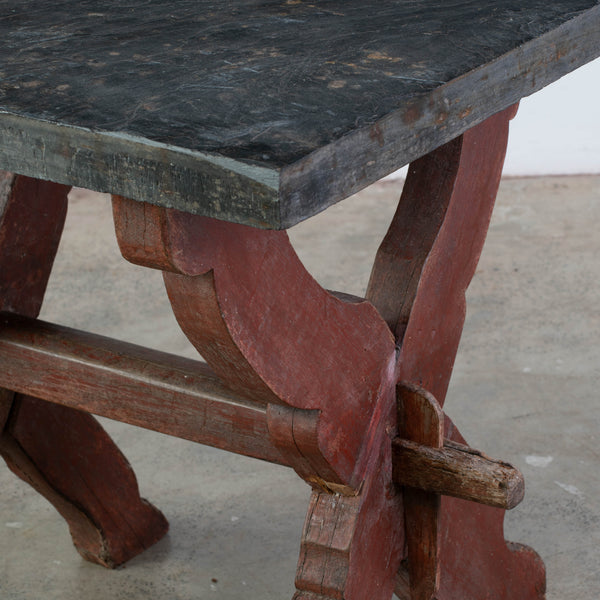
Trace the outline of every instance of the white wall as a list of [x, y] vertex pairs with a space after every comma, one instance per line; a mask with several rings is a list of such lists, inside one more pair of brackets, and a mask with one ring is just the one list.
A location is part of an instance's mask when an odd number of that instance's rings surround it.
[[517, 116], [512, 122], [507, 155], [504, 170], [504, 175], [530, 175], [600, 173], [600, 58], [573, 72], [535, 94], [522, 100]]

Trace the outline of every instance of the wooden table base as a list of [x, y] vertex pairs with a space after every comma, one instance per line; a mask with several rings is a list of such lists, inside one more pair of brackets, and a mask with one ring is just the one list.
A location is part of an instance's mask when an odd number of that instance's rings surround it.
[[[0, 452], [11, 470], [49, 500], [69, 524], [74, 545], [85, 559], [110, 567], [124, 563], [160, 539], [167, 532], [168, 524], [160, 512], [140, 497], [135, 476], [123, 455], [93, 417], [81, 411], [1, 390], [0, 397]], [[66, 216], [68, 187], [8, 174], [0, 174], [0, 306], [2, 310], [33, 317], [38, 314]]]
[[[499, 182], [512, 110], [508, 109], [412, 164], [398, 210], [377, 255], [365, 301], [323, 290], [303, 267], [284, 232], [259, 230], [114, 196], [114, 220], [121, 251], [129, 261], [162, 270], [172, 307], [180, 326], [208, 363], [209, 367], [38, 322], [37, 315], [62, 228], [68, 187], [5, 174], [0, 181], [0, 310], [6, 312], [0, 323], [0, 385], [9, 388], [0, 392], [0, 450], [11, 469], [51, 501], [69, 523], [75, 545], [85, 558], [109, 566], [119, 565], [159, 539], [168, 527], [160, 512], [140, 498], [134, 475], [124, 457], [86, 410], [290, 466], [314, 489], [303, 532], [294, 599], [388, 600], [393, 594], [414, 600], [538, 600], [544, 597], [544, 565], [531, 549], [506, 543], [501, 530], [505, 511], [444, 495], [453, 493], [488, 502], [479, 472], [453, 486], [410, 483], [427, 489], [407, 488], [399, 453], [402, 439], [431, 450], [435, 461], [447, 443], [465, 441], [441, 411], [464, 321], [465, 291], [473, 275], [483, 244]], [[518, 479], [507, 465], [487, 482], [506, 476], [518, 488]], [[137, 385], [149, 391], [136, 398]]]

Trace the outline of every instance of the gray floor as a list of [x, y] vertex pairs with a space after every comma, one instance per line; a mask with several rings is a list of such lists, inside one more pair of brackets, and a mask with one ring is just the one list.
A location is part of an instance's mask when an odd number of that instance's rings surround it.
[[[526, 475], [527, 499], [506, 517], [507, 538], [532, 545], [547, 563], [549, 600], [571, 600], [598, 597], [600, 590], [600, 439], [600, 234], [600, 177], [504, 180], [484, 254], [468, 296], [468, 318], [446, 408], [472, 445], [517, 464]], [[114, 573], [84, 562], [71, 546], [67, 528], [51, 507], [1, 465], [0, 473], [0, 600], [201, 599], [291, 599], [300, 532], [308, 499], [308, 488], [288, 470], [108, 421], [103, 421], [134, 466], [143, 494], [162, 509], [172, 523], [168, 538]], [[48, 294], [43, 318], [191, 356], [195, 356], [172, 319], [158, 273], [133, 267], [120, 259], [112, 231], [107, 198], [78, 191], [73, 196], [67, 229]], [[371, 259], [393, 211], [400, 184], [385, 181], [290, 232], [303, 260], [324, 286], [357, 294], [364, 291]]]

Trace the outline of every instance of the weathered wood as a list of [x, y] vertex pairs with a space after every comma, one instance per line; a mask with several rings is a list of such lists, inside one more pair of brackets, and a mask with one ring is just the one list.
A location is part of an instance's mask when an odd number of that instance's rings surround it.
[[67, 196], [69, 187], [0, 171], [0, 310], [15, 312], [23, 315], [35, 317], [39, 312], [62, 232], [67, 209]]
[[54, 481], [49, 481], [41, 469], [10, 432], [5, 432], [0, 437], [0, 452], [11, 470], [48, 500], [68, 523], [72, 540], [76, 548], [86, 559], [102, 564], [110, 560], [110, 553], [104, 542], [103, 537], [97, 525], [93, 522], [85, 511], [79, 509], [75, 503], [64, 497], [56, 487]]
[[[62, 232], [66, 215], [68, 187], [20, 176], [0, 170], [0, 311], [10, 311], [33, 317], [38, 316]], [[0, 434], [10, 413], [13, 393], [0, 389]]]
[[[404, 487], [403, 494], [406, 538], [408, 554], [408, 566], [411, 600], [432, 600], [439, 586], [439, 538], [438, 527], [440, 515], [440, 496], [438, 490], [428, 490], [422, 486]], [[423, 390], [400, 383], [397, 387], [397, 402], [399, 438], [434, 452], [443, 446], [443, 427], [444, 415], [434, 398]], [[393, 455], [393, 476], [402, 471]]]
[[0, 85], [0, 167], [42, 178], [110, 192], [186, 211], [264, 227], [285, 228], [317, 212], [444, 143], [600, 54], [597, 39], [600, 11], [596, 0], [484, 0], [457, 5], [438, 0], [380, 1], [366, 9], [360, 0], [332, 0], [325, 5], [301, 2], [236, 0], [229, 2], [179, 0], [175, 3], [131, 1], [126, 13], [115, 0], [96, 2], [53, 1], [51, 8], [37, 1], [4, 1], [0, 30], [0, 54], [3, 58]]
[[[397, 248], [396, 262], [404, 260], [405, 230], [397, 224], [406, 213], [425, 214], [428, 219], [415, 221], [415, 229], [427, 231], [423, 243], [428, 247], [425, 262], [416, 261], [418, 277], [409, 270], [396, 270], [394, 277], [387, 280], [378, 275], [379, 268], [386, 272], [386, 256], [378, 252], [371, 281], [378, 284], [370, 286], [367, 295], [378, 306], [386, 296], [397, 294], [413, 298], [399, 313], [398, 342], [398, 380], [416, 385], [428, 391], [443, 405], [464, 323], [466, 309], [465, 292], [472, 278], [483, 247], [499, 184], [507, 145], [509, 120], [514, 116], [517, 107], [511, 107], [465, 133], [455, 146], [449, 144], [443, 152], [456, 152], [458, 160], [445, 158], [438, 163], [437, 156], [412, 165], [408, 179], [424, 180], [427, 175], [435, 182], [423, 188], [432, 195], [424, 199], [418, 188], [410, 182], [403, 196], [384, 245], [387, 253], [390, 247]], [[436, 219], [439, 229], [432, 245], [429, 220], [436, 207], [444, 216], [442, 221]], [[423, 210], [403, 207], [422, 203], [429, 207]], [[412, 258], [411, 241], [408, 256]], [[416, 234], [411, 233], [411, 240], [416, 239]], [[419, 281], [415, 288], [414, 278]]]
[[[314, 474], [322, 481], [357, 488], [363, 480], [371, 452], [369, 430], [379, 427], [379, 415], [390, 412], [381, 402], [391, 402], [387, 389], [395, 384], [391, 370], [395, 356], [393, 339], [386, 325], [369, 303], [345, 302], [323, 290], [306, 271], [293, 250], [285, 232], [266, 231], [166, 210], [114, 196], [114, 211], [117, 235], [122, 253], [133, 262], [163, 269], [169, 297], [180, 326], [212, 368], [231, 388], [261, 403], [287, 406], [304, 411], [320, 410], [316, 432], [296, 438], [290, 430], [288, 436], [291, 460], [300, 453]], [[289, 427], [293, 427], [293, 419], [288, 419]]]
[[391, 480], [391, 448], [389, 432], [395, 430], [396, 415], [394, 367], [395, 350], [390, 330], [370, 304], [352, 298], [348, 303], [325, 291], [307, 274], [282, 232], [267, 232], [169, 211], [117, 197], [113, 199], [118, 242], [125, 257], [137, 263], [163, 269], [170, 300], [182, 329], [223, 380], [234, 389], [243, 390], [267, 408], [269, 433], [273, 444], [314, 490], [304, 531], [296, 582], [298, 598], [332, 598], [389, 600], [405, 543], [400, 497]]
[[[379, 455], [373, 457], [368, 474], [358, 495], [351, 497], [314, 490], [304, 526], [296, 580], [297, 592], [293, 600], [390, 600], [395, 583], [395, 575], [399, 568], [404, 549], [404, 533], [402, 523], [402, 498], [390, 481], [391, 458], [389, 448], [387, 428], [378, 431]], [[392, 415], [382, 415], [381, 422], [385, 424]]]
[[148, 502], [140, 498], [136, 479], [130, 465], [98, 423], [87, 414], [30, 397], [18, 396], [8, 426], [0, 444], [0, 449], [10, 468], [50, 501], [69, 524], [74, 545], [85, 559], [112, 568], [124, 563], [161, 539], [168, 529], [168, 524], [162, 514]]
[[[435, 600], [480, 600], [490, 598], [505, 600], [543, 600], [545, 596], [545, 567], [539, 556], [531, 549], [523, 545], [503, 542], [503, 531], [504, 511], [499, 509], [447, 496], [442, 496], [439, 527], [440, 543], [440, 584]], [[401, 600], [411, 600], [408, 570], [405, 561], [396, 578], [395, 594]], [[447, 417], [445, 421], [445, 438], [456, 444], [464, 445], [465, 441]]]
[[377, 308], [398, 340], [402, 340], [413, 308], [424, 265], [428, 259], [445, 218], [447, 209], [452, 197], [462, 155], [463, 138], [459, 137], [411, 164], [408, 177], [404, 185], [401, 198], [389, 228], [378, 250], [367, 288], [367, 297]]
[[[0, 433], [0, 453], [13, 471], [47, 498], [67, 521], [76, 547], [86, 559], [112, 567], [127, 560], [162, 537], [167, 532], [168, 524], [160, 512], [140, 497], [135, 477], [123, 456], [93, 417], [80, 411], [54, 405], [31, 398], [8, 394], [2, 390], [2, 415], [8, 419]], [[0, 173], [0, 309], [33, 317], [37, 316], [58, 246], [66, 212], [68, 187], [6, 173]]]
[[265, 407], [233, 393], [226, 388], [206, 364], [65, 327], [0, 313], [0, 386], [66, 406], [241, 454], [285, 465], [285, 460], [270, 441]]
[[437, 449], [396, 437], [393, 443], [394, 447], [394, 481], [398, 484], [459, 498], [507, 510], [514, 508], [521, 502], [524, 496], [524, 480], [520, 471], [508, 463], [490, 458], [476, 449], [446, 440], [443, 448]]
[[[532, 549], [522, 545], [505, 542], [503, 531], [504, 511], [499, 509], [447, 496], [442, 496], [440, 527], [440, 586], [436, 600], [478, 600], [489, 598], [508, 600], [543, 600], [545, 596], [545, 569], [542, 560]], [[446, 416], [445, 438], [461, 444], [467, 443]]]
[[[397, 213], [376, 259], [367, 295], [394, 329], [398, 348], [397, 377], [401, 381], [421, 387], [432, 393], [441, 404], [444, 400], [464, 320], [465, 306], [464, 294], [472, 276], [482, 247], [499, 181], [506, 146], [508, 123], [516, 109], [510, 108], [467, 132], [459, 139], [411, 166]], [[536, 599], [543, 598], [544, 568], [535, 552], [526, 548], [514, 554], [504, 540], [502, 531], [503, 511], [443, 496], [439, 528], [440, 586], [436, 596], [438, 600], [461, 598], [476, 600], [486, 597]], [[410, 577], [405, 568], [397, 580], [397, 594], [406, 594]], [[402, 224], [408, 215], [413, 231]], [[472, 589], [464, 582], [475, 581]], [[460, 573], [460, 581], [455, 580], [456, 573]], [[502, 566], [495, 568], [499, 559]]]

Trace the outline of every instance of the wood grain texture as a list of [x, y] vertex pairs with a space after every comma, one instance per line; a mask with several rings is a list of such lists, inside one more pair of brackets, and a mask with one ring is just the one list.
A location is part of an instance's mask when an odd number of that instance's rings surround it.
[[[505, 542], [503, 531], [504, 511], [502, 510], [454, 498], [442, 496], [440, 531], [440, 586], [436, 600], [485, 600], [489, 598], [508, 600], [545, 600], [545, 569], [542, 560], [532, 549], [522, 545]], [[444, 437], [460, 444], [467, 443], [447, 417]]]
[[446, 440], [443, 447], [436, 450], [428, 446], [412, 442], [397, 437], [394, 441], [394, 479], [397, 484], [450, 496], [508, 510], [517, 506], [524, 497], [524, 480], [522, 474], [513, 466], [503, 461], [491, 459], [475, 449]]
[[452, 197], [461, 159], [463, 138], [459, 137], [411, 164], [408, 177], [404, 185], [401, 198], [389, 228], [378, 250], [367, 288], [367, 297], [377, 308], [398, 340], [402, 340], [413, 308], [424, 265], [432, 251]]
[[[505, 152], [509, 121], [516, 111], [512, 106], [465, 133], [461, 138], [412, 165], [400, 204], [389, 231], [377, 255], [367, 295], [394, 329], [398, 351], [397, 376], [399, 380], [424, 388], [443, 404], [464, 320], [465, 304], [464, 294], [473, 274], [482, 248], [498, 185]], [[502, 533], [503, 511], [443, 496], [441, 502], [439, 529], [439, 562], [440, 582], [436, 600], [481, 600], [489, 598], [541, 600], [545, 587], [544, 567], [538, 556], [530, 549], [506, 544]], [[408, 599], [411, 592], [410, 573], [403, 567], [398, 574], [396, 592], [399, 597]], [[464, 442], [446, 419], [446, 437], [452, 428], [452, 439]], [[411, 218], [408, 228], [402, 221]]]
[[[452, 178], [447, 175], [447, 160], [437, 165], [428, 160], [414, 164], [409, 172], [409, 179], [421, 180], [427, 171], [430, 178], [441, 183], [437, 187], [431, 183], [426, 189], [433, 195], [425, 202], [441, 211], [445, 210], [445, 215], [425, 260], [417, 265], [418, 278], [409, 270], [400, 278], [382, 282], [383, 293], [373, 294], [376, 306], [380, 301], [378, 297], [396, 293], [403, 294], [406, 289], [414, 300], [401, 310], [409, 315], [407, 325], [400, 318], [398, 368], [398, 379], [426, 389], [443, 405], [463, 326], [466, 309], [465, 292], [474, 273], [486, 236], [500, 179], [507, 144], [509, 120], [514, 116], [517, 108], [511, 107], [465, 133], [460, 141], [459, 160], [451, 162]], [[410, 184], [401, 199], [399, 211], [394, 220], [399, 220], [407, 209], [402, 208], [403, 204], [415, 205], [423, 202], [419, 189]], [[386, 242], [398, 248], [399, 260], [403, 260], [404, 231], [393, 223], [390, 232], [393, 239]], [[382, 263], [382, 255], [378, 253], [374, 269], [373, 279], [378, 280], [377, 271]], [[429, 230], [429, 220], [417, 221], [419, 228]], [[418, 279], [416, 290], [412, 281]]]
[[0, 446], [10, 468], [49, 500], [68, 522], [74, 545], [84, 559], [112, 568], [124, 563], [161, 539], [169, 527], [162, 514], [148, 502], [140, 498], [136, 478], [128, 462], [97, 422], [87, 414], [30, 397], [17, 396], [16, 404]]
[[113, 193], [177, 209], [263, 227], [287, 228], [437, 147], [600, 54], [597, 42], [600, 12], [597, 0], [491, 0], [454, 3], [420, 0], [408, 2], [381, 1], [366, 9], [360, 0], [330, 0], [325, 3], [235, 0], [224, 5], [210, 1], [179, 0], [171, 4], [133, 0], [124, 7], [115, 0], [52, 3], [52, 9], [38, 3], [6, 1], [0, 26], [0, 137], [0, 167], [21, 173]]
[[[545, 568], [541, 559], [532, 549], [520, 544], [502, 542], [504, 511], [490, 507], [454, 498], [442, 496], [440, 531], [440, 587], [436, 595], [436, 600], [486, 600], [490, 598], [505, 600], [545, 600]], [[395, 593], [400, 600], [411, 600], [408, 572], [404, 566], [397, 573]], [[447, 417], [444, 430], [447, 438], [456, 443], [464, 445], [465, 441]]]
[[287, 406], [305, 411], [318, 410], [320, 414], [317, 433], [309, 433], [304, 442], [296, 444], [294, 434], [289, 434], [291, 454], [301, 453], [311, 466], [312, 473], [327, 482], [355, 487], [362, 482], [371, 452], [369, 430], [378, 427], [381, 415], [389, 412], [387, 390], [393, 384], [394, 342], [387, 326], [369, 303], [345, 302], [323, 290], [303, 267], [284, 232], [264, 231], [173, 211], [168, 211], [115, 196], [114, 201], [117, 235], [122, 253], [134, 262], [165, 269], [165, 283], [176, 316], [183, 330], [218, 375], [233, 389], [261, 403]]
[[390, 600], [395, 583], [395, 577], [404, 553], [405, 538], [402, 517], [402, 497], [394, 487], [390, 478], [391, 460], [388, 433], [384, 428], [378, 431], [379, 442], [377, 455], [373, 456], [369, 471], [358, 495], [350, 497], [314, 490], [304, 526], [296, 580], [297, 593], [293, 600]]
[[[439, 586], [439, 526], [441, 501], [439, 492], [428, 490], [420, 486], [408, 486], [403, 489], [404, 516], [408, 558], [408, 569], [411, 600], [432, 600]], [[396, 387], [397, 401], [399, 438], [436, 450], [443, 446], [443, 426], [444, 416], [434, 397], [421, 389], [401, 383]], [[406, 465], [399, 465], [394, 455], [393, 473], [403, 472]]]
[[[435, 600], [489, 600], [545, 600], [545, 568], [541, 559], [532, 549], [520, 544], [505, 542], [503, 538], [504, 511], [496, 508], [442, 495], [440, 525], [440, 584]], [[395, 595], [401, 600], [411, 600], [408, 572], [404, 564], [396, 577]], [[456, 444], [463, 445], [467, 443], [447, 416], [445, 422], [445, 438]]]
[[35, 317], [39, 312], [60, 239], [67, 210], [67, 197], [70, 187], [20, 176], [0, 170], [0, 310], [16, 312], [23, 315]]
[[241, 454], [281, 464], [287, 463], [270, 441], [265, 407], [231, 392], [205, 364], [61, 326], [2, 313], [0, 317], [0, 385], [22, 393], [73, 408]]
[[[108, 436], [92, 416], [70, 408], [57, 406], [32, 398], [9, 394], [2, 390], [2, 420], [7, 419], [0, 433], [0, 452], [11, 470], [48, 499], [68, 522], [75, 546], [86, 559], [108, 566], [115, 566], [130, 558], [162, 537], [167, 532], [168, 524], [160, 512], [140, 497], [135, 477], [125, 459]], [[59, 242], [66, 213], [68, 187], [2, 172], [0, 176], [0, 306], [2, 310], [33, 317], [38, 314]], [[120, 512], [129, 517], [119, 517]]]
[[266, 407], [270, 439], [284, 458], [314, 490], [303, 534], [296, 581], [296, 600], [309, 598], [389, 600], [404, 548], [401, 497], [392, 483], [390, 435], [396, 430], [395, 385], [395, 348], [390, 330], [370, 303], [337, 297], [322, 289], [305, 271], [283, 232], [269, 232], [162, 209], [114, 196], [113, 203], [117, 235], [123, 255], [134, 262], [164, 270], [165, 283], [176, 316], [185, 333], [227, 385]]

